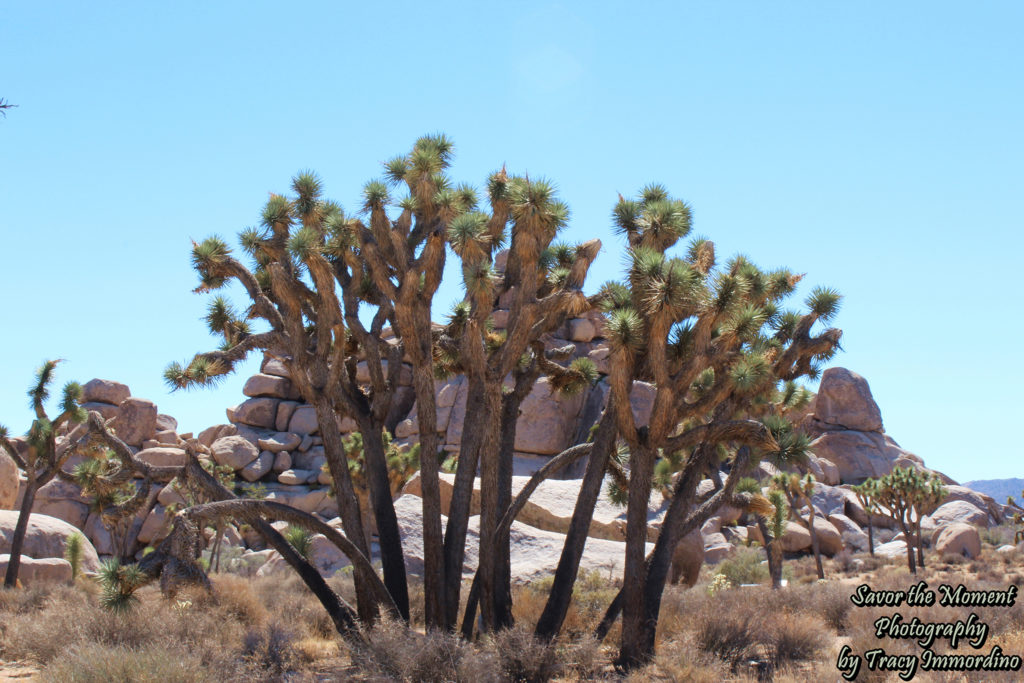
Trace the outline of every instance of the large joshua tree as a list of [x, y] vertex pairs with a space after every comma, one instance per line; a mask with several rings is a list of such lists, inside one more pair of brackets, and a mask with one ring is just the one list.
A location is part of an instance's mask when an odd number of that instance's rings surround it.
[[[541, 373], [551, 376], [554, 387], [570, 392], [594, 378], [593, 368], [578, 360], [564, 367], [555, 361], [566, 357], [537, 343], [540, 337], [589, 305], [580, 287], [601, 243], [552, 247], [551, 241], [568, 216], [566, 206], [555, 198], [550, 183], [496, 173], [488, 180], [489, 212], [476, 211], [477, 199], [472, 188], [452, 185], [445, 175], [452, 145], [443, 135], [420, 138], [410, 153], [386, 162], [386, 179], [365, 185], [362, 215], [350, 216], [320, 196], [320, 181], [311, 174], [298, 175], [293, 184], [297, 197], [273, 196], [264, 211], [262, 228], [244, 231], [241, 242], [255, 262], [250, 269], [234, 258], [224, 242], [215, 237], [193, 247], [193, 261], [202, 278], [201, 291], [218, 288], [233, 278], [243, 284], [252, 303], [241, 317], [222, 299], [213, 300], [208, 318], [211, 330], [225, 338], [223, 349], [198, 355], [186, 365], [171, 364], [165, 376], [173, 386], [184, 387], [216, 380], [252, 351], [261, 350], [282, 359], [305, 400], [315, 406], [345, 531], [364, 553], [366, 541], [335, 418], [342, 414], [355, 418], [361, 434], [371, 501], [380, 536], [385, 582], [404, 616], [408, 609], [402, 550], [388, 484], [384, 429], [393, 426], [397, 378], [403, 359], [411, 363], [420, 434], [425, 564], [426, 621], [430, 627], [455, 627], [472, 484], [479, 463], [483, 474], [484, 516], [481, 541], [498, 549], [485, 557], [484, 617], [489, 627], [510, 622], [510, 577], [507, 540], [496, 539], [498, 513], [511, 502], [511, 464], [518, 408]], [[469, 377], [470, 403], [481, 408], [467, 416], [447, 528], [442, 536], [434, 376], [447, 371], [463, 372]], [[444, 329], [435, 330], [430, 322], [431, 303], [440, 281], [448, 243], [462, 260], [467, 296]], [[511, 325], [506, 333], [494, 333], [488, 322], [496, 297], [511, 298]], [[498, 277], [492, 261], [511, 223], [511, 245], [503, 277]], [[354, 365], [365, 358], [371, 379], [368, 388], [358, 385]], [[363, 591], [359, 614], [366, 619], [373, 612], [372, 596]], [[257, 334], [250, 330], [250, 319], [261, 319], [271, 329]], [[409, 193], [395, 202], [388, 187], [403, 185]], [[369, 305], [373, 321], [366, 326], [359, 306]], [[501, 391], [505, 376], [513, 376], [512, 392]], [[384, 324], [390, 323], [396, 337], [385, 337]]]
[[[612, 351], [609, 380], [619, 435], [629, 446], [626, 547], [624, 587], [602, 625], [605, 632], [619, 605], [624, 616], [618, 664], [627, 668], [647, 661], [653, 654], [660, 601], [676, 542], [734, 496], [736, 484], [758, 454], [785, 460], [803, 455], [806, 438], [796, 438], [787, 422], [765, 407], [777, 399], [781, 383], [817, 374], [818, 364], [835, 354], [841, 333], [833, 328], [812, 336], [814, 323], [830, 319], [838, 309], [839, 295], [830, 289], [816, 289], [808, 299], [808, 313], [782, 312], [779, 305], [801, 278], [783, 269], [766, 273], [741, 256], [716, 269], [713, 243], [696, 238], [683, 255], [674, 257], [666, 253], [691, 230], [690, 209], [684, 202], [671, 198], [663, 186], [650, 185], [634, 201], [621, 198], [614, 211], [615, 227], [628, 240], [628, 283], [608, 283], [603, 291]], [[652, 557], [645, 558], [648, 505], [657, 458], [682, 451], [685, 456]], [[721, 445], [731, 458], [729, 478], [702, 501], [696, 494], [701, 475], [721, 457]], [[656, 394], [647, 424], [639, 423], [630, 406], [630, 393], [636, 380], [652, 382]], [[767, 500], [757, 506], [767, 512]]]
[[7, 429], [0, 424], [0, 444], [26, 476], [26, 484], [18, 519], [11, 542], [10, 557], [4, 581], [5, 588], [13, 588], [17, 582], [23, 545], [36, 493], [39, 489], [61, 473], [65, 463], [75, 450], [70, 440], [63, 440], [58, 444], [58, 434], [63, 428], [83, 422], [86, 418], [86, 411], [79, 406], [82, 390], [77, 382], [69, 382], [64, 387], [57, 417], [50, 420], [44, 405], [49, 397], [49, 389], [59, 360], [48, 360], [37, 370], [36, 379], [28, 391], [30, 401], [35, 417], [27, 434], [24, 456], [8, 437]]
[[[589, 359], [577, 359], [562, 366], [574, 348], [546, 349], [541, 337], [559, 327], [567, 316], [582, 313], [591, 306], [581, 289], [588, 270], [601, 245], [597, 239], [580, 245], [551, 244], [568, 217], [568, 208], [555, 197], [553, 186], [548, 181], [508, 176], [503, 170], [490, 178], [488, 189], [491, 213], [469, 213], [454, 221], [449, 231], [451, 244], [462, 260], [466, 299], [459, 304], [438, 340], [441, 372], [464, 372], [468, 381], [468, 405], [477, 406], [464, 425], [445, 543], [448, 621], [452, 626], [459, 602], [459, 585], [472, 483], [478, 467], [481, 475], [481, 547], [493, 550], [481, 553], [478, 572], [479, 602], [486, 630], [511, 625], [511, 581], [508, 527], [499, 522], [512, 501], [513, 454], [519, 407], [542, 374], [548, 377], [551, 389], [569, 394], [580, 390], [596, 378], [596, 371]], [[492, 330], [489, 321], [496, 299], [504, 297], [510, 304], [508, 329], [499, 333]], [[493, 259], [507, 225], [512, 233], [504, 271], [497, 273]], [[506, 390], [505, 377], [512, 379]]]
[[[379, 536], [384, 580], [402, 616], [408, 619], [408, 595], [402, 546], [390, 490], [384, 432], [396, 420], [393, 411], [405, 346], [404, 342], [392, 343], [383, 335], [385, 324], [396, 320], [395, 292], [375, 288], [368, 267], [377, 219], [374, 213], [369, 229], [355, 217], [346, 216], [338, 205], [322, 198], [321, 181], [311, 173], [302, 173], [293, 180], [294, 197], [272, 196], [263, 211], [262, 226], [241, 233], [242, 246], [253, 260], [251, 269], [233, 257], [225, 242], [213, 237], [193, 247], [193, 262], [201, 277], [200, 292], [220, 288], [230, 280], [241, 282], [251, 301], [243, 319], [221, 297], [213, 300], [207, 320], [213, 332], [224, 335], [223, 349], [198, 355], [186, 365], [172, 364], [165, 373], [170, 385], [181, 388], [217, 380], [253, 351], [262, 351], [282, 360], [303, 398], [314, 407], [345, 532], [362, 554], [369, 556], [369, 545], [337, 421], [341, 415], [354, 419], [361, 433], [371, 505]], [[413, 197], [404, 213], [405, 243], [427, 242], [427, 247], [402, 270], [391, 273], [391, 280], [429, 301], [441, 275], [437, 264], [436, 230], [407, 234], [412, 205], [435, 207], [431, 202], [437, 185], [446, 182], [439, 173], [420, 188], [426, 197]], [[379, 601], [367, 590], [372, 578], [356, 569], [357, 603], [361, 619], [372, 619]], [[442, 159], [447, 155], [446, 141], [427, 137], [417, 143], [417, 152], [425, 158]], [[377, 183], [366, 187], [366, 208], [372, 211], [381, 196]], [[358, 381], [356, 364], [364, 359], [371, 379], [365, 388]], [[448, 198], [446, 219], [461, 211], [463, 197]], [[259, 319], [270, 329], [254, 334], [249, 327], [251, 319]], [[362, 304], [371, 308], [367, 326], [359, 315]]]

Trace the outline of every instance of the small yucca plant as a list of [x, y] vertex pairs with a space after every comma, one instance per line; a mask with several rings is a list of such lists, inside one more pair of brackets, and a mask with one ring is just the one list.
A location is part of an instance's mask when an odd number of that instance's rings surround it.
[[140, 569], [137, 564], [123, 565], [116, 559], [111, 559], [102, 563], [97, 579], [102, 589], [100, 604], [104, 608], [114, 612], [123, 613], [132, 609], [140, 601], [134, 592], [148, 581], [148, 575]]
[[292, 545], [299, 554], [308, 561], [311, 548], [312, 534], [307, 530], [300, 527], [290, 526], [284, 531], [283, 535], [290, 545]]
[[84, 546], [85, 538], [80, 532], [75, 532], [68, 537], [65, 544], [64, 558], [70, 563], [72, 572], [72, 581], [77, 580], [80, 574], [84, 551]]

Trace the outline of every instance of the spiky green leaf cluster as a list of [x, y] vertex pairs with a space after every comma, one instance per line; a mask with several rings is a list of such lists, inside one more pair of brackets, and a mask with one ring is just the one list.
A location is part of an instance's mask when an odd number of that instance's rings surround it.
[[115, 557], [103, 562], [97, 575], [97, 579], [102, 589], [100, 604], [104, 608], [117, 613], [124, 613], [129, 611], [138, 604], [140, 599], [134, 593], [149, 580], [147, 574], [140, 569], [137, 564], [122, 565]]
[[644, 342], [644, 327], [643, 322], [639, 315], [631, 309], [618, 309], [611, 312], [606, 323], [606, 335], [613, 349], [621, 349], [632, 353], [640, 349]]

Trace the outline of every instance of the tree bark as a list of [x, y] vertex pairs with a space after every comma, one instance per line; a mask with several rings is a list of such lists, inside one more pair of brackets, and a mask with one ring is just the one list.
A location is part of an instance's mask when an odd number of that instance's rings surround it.
[[370, 503], [373, 511], [377, 529], [385, 584], [404, 620], [409, 620], [409, 600], [402, 542], [390, 488], [384, 444], [380, 425], [371, 418], [364, 418], [359, 421], [362, 434], [364, 459], [366, 464]]
[[445, 599], [446, 595], [444, 538], [441, 521], [441, 502], [439, 478], [438, 447], [436, 404], [433, 375], [429, 364], [416, 364], [413, 370], [414, 391], [416, 395], [420, 448], [420, 470], [422, 494], [422, 513], [424, 556], [424, 593], [425, 621], [428, 629], [449, 629], [454, 628], [446, 617]]
[[816, 531], [814, 527], [815, 509], [810, 499], [806, 499], [809, 509], [809, 519], [807, 524], [809, 533], [811, 538], [812, 548], [816, 564], [817, 575], [819, 580], [825, 579], [824, 574], [819, 542]]
[[500, 452], [500, 428], [502, 388], [502, 383], [487, 382], [484, 392], [484, 413], [486, 417], [480, 451], [481, 473], [481, 498], [479, 572], [481, 576], [480, 589], [480, 604], [484, 630], [493, 631], [500, 627], [497, 611], [498, 605], [496, 598], [495, 571], [497, 560], [494, 553], [496, 541], [497, 526], [501, 512], [499, 508], [500, 468], [498, 460]]
[[[365, 556], [370, 557], [369, 544], [364, 532], [363, 522], [357, 497], [349, 474], [347, 458], [340, 433], [337, 428], [334, 408], [330, 400], [322, 394], [318, 393], [313, 402], [328, 465], [334, 483], [339, 512], [346, 535]], [[368, 585], [370, 579], [357, 569], [354, 574], [358, 610], [360, 619], [369, 625], [376, 618], [378, 605]]]
[[912, 533], [910, 533], [906, 525], [902, 520], [898, 520], [901, 529], [904, 535], [906, 544], [908, 567], [911, 574], [916, 574], [915, 550], [914, 545], [914, 538]]
[[627, 512], [625, 563], [623, 581], [623, 610], [622, 637], [617, 665], [628, 669], [646, 663], [645, 633], [647, 613], [644, 586], [647, 575], [647, 566], [645, 560], [645, 550], [647, 539], [648, 508], [656, 451], [640, 443], [631, 450]]
[[552, 641], [560, 631], [568, 611], [581, 559], [597, 500], [600, 495], [608, 460], [615, 448], [617, 432], [614, 415], [610, 406], [600, 420], [598, 428], [594, 435], [593, 448], [589, 457], [570, 525], [555, 573], [548, 599], [535, 627], [535, 636], [547, 642]]
[[479, 461], [479, 450], [483, 435], [482, 422], [486, 420], [485, 409], [483, 405], [483, 382], [469, 375], [467, 391], [467, 419], [471, 406], [478, 407], [473, 420], [466, 419], [464, 424], [454, 485], [449, 506], [449, 513], [444, 542], [445, 566], [445, 595], [446, 625], [453, 630], [458, 622], [458, 616], [467, 530], [475, 478]]
[[12, 539], [7, 569], [4, 584], [5, 588], [16, 588], [24, 542], [37, 488], [37, 482], [30, 476], [27, 483], [14, 533]]
[[[519, 411], [522, 398], [517, 390], [502, 397], [498, 459], [498, 485], [496, 510], [500, 512], [508, 509], [512, 501], [512, 484], [514, 465], [514, 449]], [[494, 595], [496, 628], [510, 628], [513, 624], [511, 586], [510, 527], [499, 527], [495, 533]]]

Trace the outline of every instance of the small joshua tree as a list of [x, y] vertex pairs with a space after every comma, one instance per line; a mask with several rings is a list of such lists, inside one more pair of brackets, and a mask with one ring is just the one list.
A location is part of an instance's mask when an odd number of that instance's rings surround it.
[[[1017, 528], [1014, 535], [1014, 543], [1017, 544], [1024, 540], [1024, 513], [1024, 508], [1014, 500], [1012, 496], [1008, 496], [1007, 501], [1007, 506], [1014, 510], [1013, 521]], [[1021, 497], [1024, 501], [1024, 491], [1022, 491]]]
[[870, 494], [881, 509], [885, 511], [897, 524], [906, 538], [908, 569], [916, 575], [918, 563], [923, 566], [923, 542], [921, 536], [921, 522], [923, 517], [933, 511], [947, 494], [940, 478], [934, 473], [927, 474], [912, 467], [902, 468], [897, 466], [888, 474], [876, 480], [870, 480]]
[[60, 473], [64, 464], [74, 451], [70, 440], [64, 440], [58, 445], [57, 435], [64, 428], [85, 422], [87, 412], [79, 406], [82, 390], [77, 382], [69, 382], [64, 387], [58, 416], [51, 421], [43, 405], [49, 397], [49, 387], [52, 382], [56, 367], [60, 360], [48, 360], [38, 369], [35, 381], [28, 392], [36, 416], [27, 434], [27, 448], [23, 456], [8, 437], [7, 429], [0, 424], [0, 444], [17, 465], [25, 474], [27, 479], [18, 520], [11, 543], [10, 556], [4, 583], [5, 587], [12, 588], [16, 585], [23, 545], [36, 492]]
[[[815, 485], [814, 475], [808, 474], [802, 478], [794, 473], [778, 473], [772, 480], [772, 486], [784, 494], [788, 502], [791, 514], [803, 526], [809, 530], [818, 579], [824, 579], [824, 574], [819, 542], [814, 524], [816, 510], [812, 501]], [[806, 518], [798, 511], [805, 506], [807, 510]]]
[[80, 574], [84, 551], [85, 537], [79, 532], [75, 532], [68, 537], [65, 544], [64, 558], [68, 561], [71, 566], [72, 574], [72, 581], [76, 580]]
[[772, 511], [770, 517], [757, 516], [757, 521], [759, 529], [765, 542], [765, 548], [773, 589], [781, 588], [783, 561], [781, 540], [784, 533], [789, 513], [785, 495], [782, 491], [774, 489], [769, 492], [767, 497], [772, 506]]
[[872, 557], [875, 553], [875, 549], [873, 537], [873, 516], [881, 512], [877, 502], [877, 492], [876, 490], [877, 480], [869, 479], [859, 485], [852, 486], [851, 488], [865, 512], [867, 517], [867, 523], [869, 542], [869, 552]]

